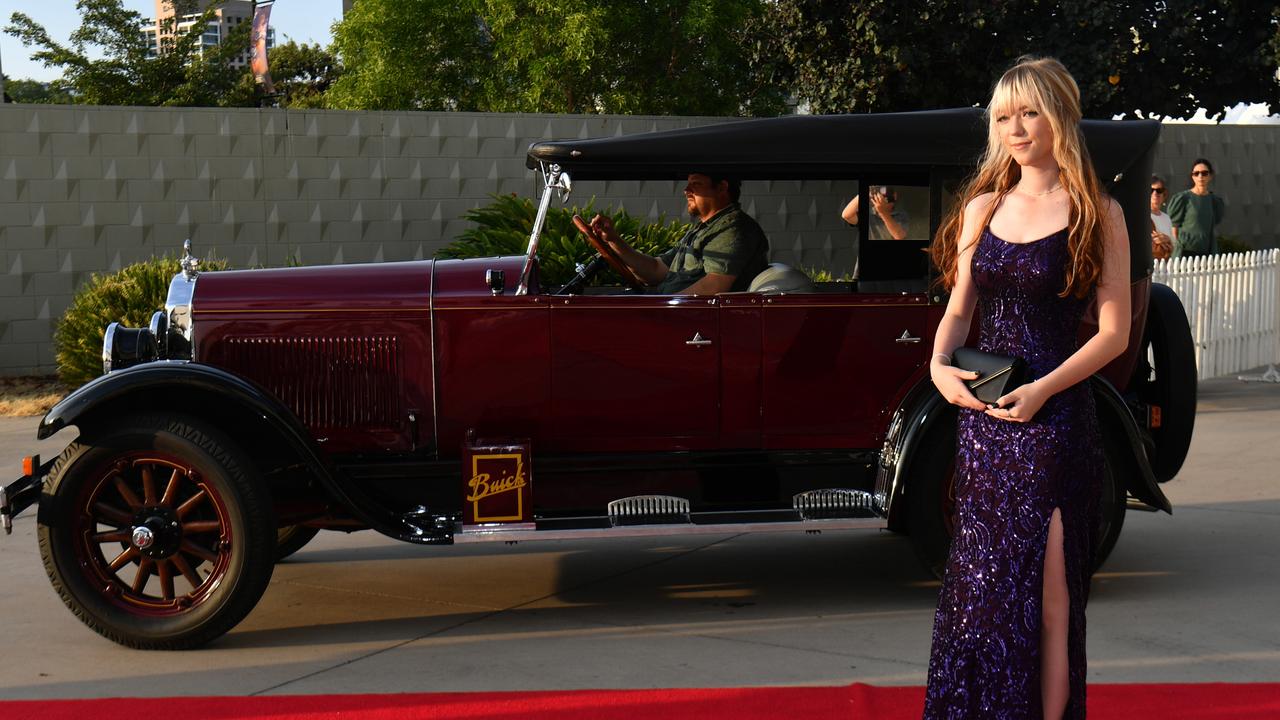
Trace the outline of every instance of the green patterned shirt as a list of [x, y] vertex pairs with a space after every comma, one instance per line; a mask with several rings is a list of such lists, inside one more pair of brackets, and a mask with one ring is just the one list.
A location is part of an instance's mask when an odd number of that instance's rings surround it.
[[707, 221], [698, 223], [671, 249], [659, 256], [669, 269], [663, 281], [650, 292], [654, 294], [675, 294], [690, 286], [709, 273], [716, 273], [736, 276], [731, 291], [741, 291], [747, 288], [754, 277], [767, 267], [768, 246], [765, 234], [756, 221], [741, 209], [738, 203], [732, 203]]

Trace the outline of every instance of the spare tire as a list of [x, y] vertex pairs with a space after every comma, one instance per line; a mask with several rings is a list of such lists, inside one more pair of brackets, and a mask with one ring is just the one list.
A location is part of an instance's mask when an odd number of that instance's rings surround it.
[[1174, 291], [1166, 285], [1153, 283], [1142, 346], [1131, 387], [1143, 404], [1160, 408], [1160, 425], [1150, 430], [1154, 448], [1151, 465], [1154, 476], [1160, 483], [1172, 479], [1180, 469], [1187, 455], [1193, 431], [1197, 404], [1197, 374], [1194, 343], [1182, 303]]

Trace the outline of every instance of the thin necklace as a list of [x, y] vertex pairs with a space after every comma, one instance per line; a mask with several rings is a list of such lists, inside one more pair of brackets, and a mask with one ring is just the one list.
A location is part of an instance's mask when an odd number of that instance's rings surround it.
[[1020, 187], [1016, 190], [1021, 194], [1032, 197], [1041, 197], [1049, 195], [1061, 189], [1062, 187], [1059, 181], [1053, 187], [1048, 190], [1040, 192], [1030, 192], [1023, 190]]
[[1040, 192], [1029, 192], [1021, 189], [1020, 185], [1015, 189], [1020, 193], [1032, 197], [1042, 197], [1054, 193], [1062, 187], [1059, 179], [1050, 189]]

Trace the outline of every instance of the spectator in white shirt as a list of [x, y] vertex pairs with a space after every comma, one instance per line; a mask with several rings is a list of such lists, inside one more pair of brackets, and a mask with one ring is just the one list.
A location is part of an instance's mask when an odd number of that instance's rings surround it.
[[1152, 239], [1152, 253], [1155, 258], [1160, 259], [1169, 258], [1172, 250], [1172, 222], [1170, 216], [1162, 210], [1164, 203], [1167, 198], [1167, 190], [1164, 180], [1157, 175], [1151, 175], [1150, 211], [1153, 227], [1151, 235]]

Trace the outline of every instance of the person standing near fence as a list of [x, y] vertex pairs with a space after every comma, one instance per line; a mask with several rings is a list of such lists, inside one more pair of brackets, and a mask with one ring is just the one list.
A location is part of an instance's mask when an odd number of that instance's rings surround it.
[[1151, 180], [1150, 207], [1150, 213], [1153, 225], [1152, 236], [1152, 254], [1155, 259], [1165, 259], [1171, 257], [1172, 247], [1173, 228], [1171, 219], [1162, 209], [1167, 196], [1167, 188], [1163, 179], [1157, 175], [1152, 175]]
[[1191, 173], [1192, 187], [1177, 194], [1170, 200], [1168, 213], [1173, 226], [1173, 257], [1190, 257], [1212, 255], [1217, 252], [1215, 229], [1225, 215], [1225, 204], [1222, 198], [1211, 191], [1210, 186], [1214, 176], [1213, 166], [1208, 159], [1199, 158], [1194, 161]]

